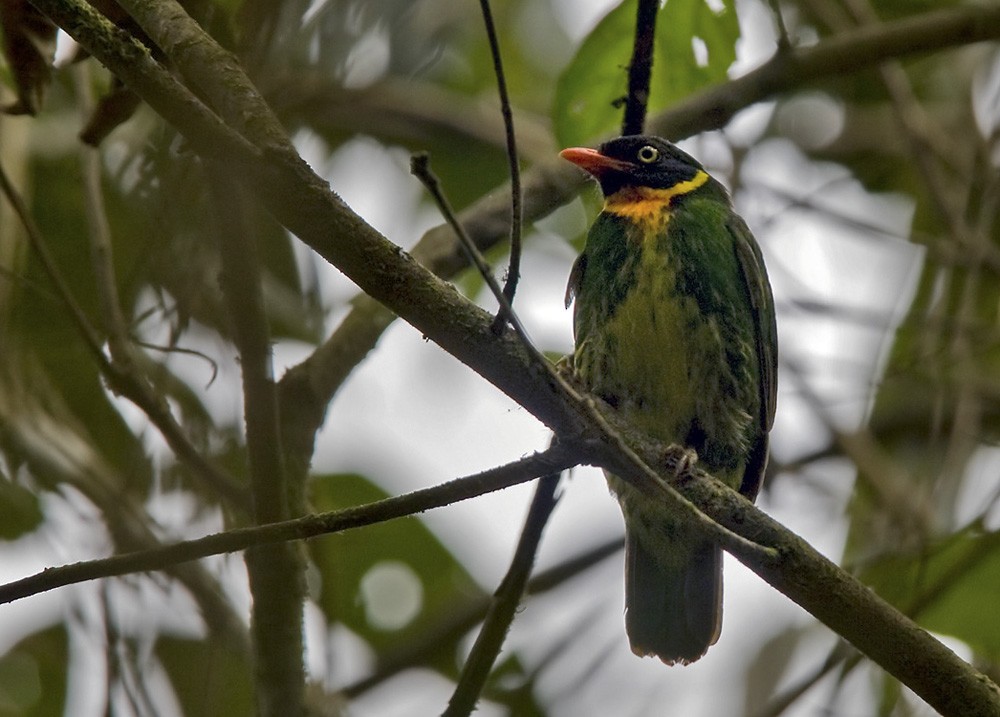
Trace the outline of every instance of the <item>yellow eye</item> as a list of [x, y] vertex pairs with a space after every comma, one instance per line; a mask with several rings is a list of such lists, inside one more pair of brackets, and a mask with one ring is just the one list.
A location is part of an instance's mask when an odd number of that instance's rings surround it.
[[637, 156], [640, 162], [648, 164], [655, 162], [659, 157], [659, 152], [655, 147], [648, 145], [644, 146], [638, 151]]

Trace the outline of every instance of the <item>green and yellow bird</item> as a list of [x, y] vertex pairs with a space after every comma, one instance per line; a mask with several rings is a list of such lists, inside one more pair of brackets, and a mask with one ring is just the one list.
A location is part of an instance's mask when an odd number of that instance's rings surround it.
[[[727, 190], [692, 157], [660, 137], [626, 135], [603, 144], [598, 150], [571, 147], [560, 155], [596, 177], [606, 200], [570, 276], [566, 305], [575, 298], [573, 368], [581, 382], [650, 436], [695, 450], [700, 466], [750, 499], [757, 496], [768, 458], [768, 435], [775, 414], [777, 344], [773, 298], [758, 245], [744, 221], [735, 213]], [[719, 547], [687, 532], [672, 510], [610, 473], [606, 480], [621, 504], [626, 526], [626, 628], [633, 652], [640, 656], [655, 655], [668, 664], [686, 664], [699, 659], [720, 636], [722, 597], [722, 556]]]

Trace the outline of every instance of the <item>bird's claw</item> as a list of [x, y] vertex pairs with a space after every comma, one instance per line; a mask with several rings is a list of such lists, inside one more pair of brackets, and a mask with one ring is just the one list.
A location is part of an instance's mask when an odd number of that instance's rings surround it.
[[698, 460], [697, 452], [694, 449], [676, 444], [671, 444], [665, 452], [663, 461], [667, 471], [675, 477], [679, 477], [686, 473], [694, 467]]
[[555, 365], [556, 372], [565, 380], [572, 383], [576, 381], [576, 373], [574, 367], [574, 354], [567, 354], [560, 359]]

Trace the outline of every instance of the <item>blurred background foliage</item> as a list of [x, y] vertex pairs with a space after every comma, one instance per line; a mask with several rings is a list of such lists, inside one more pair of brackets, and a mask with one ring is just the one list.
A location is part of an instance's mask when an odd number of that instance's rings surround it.
[[[772, 466], [761, 504], [997, 679], [1000, 631], [993, 604], [1000, 588], [1000, 426], [1000, 236], [998, 232], [1000, 71], [995, 43], [904, 56], [850, 75], [835, 72], [744, 109], [723, 129], [680, 140], [729, 186], [764, 249], [779, 305], [783, 369]], [[136, 368], [170, 407], [194, 448], [242, 480], [245, 472], [239, 373], [219, 285], [216, 208], [201, 165], [177, 134], [18, 0], [0, 0], [4, 56], [0, 69], [0, 163], [100, 343], [114, 349], [94, 221], [105, 221], [113, 250], [113, 281]], [[443, 0], [191, 0], [183, 5], [243, 63], [306, 157], [365, 219], [406, 248], [439, 220], [406, 168], [408, 153], [427, 150], [452, 203], [460, 209], [503, 186], [507, 166], [495, 80], [477, 3]], [[598, 475], [580, 469], [566, 485], [540, 558], [543, 572], [517, 620], [480, 708], [484, 715], [661, 714], [665, 705], [690, 715], [931, 714], [930, 710], [793, 606], [731, 564], [723, 642], [694, 667], [669, 669], [630, 656], [621, 627], [620, 524]], [[58, 297], [7, 192], [0, 202], [0, 531], [3, 581], [61, 563], [147, 547], [246, 523], [244, 508], [177, 459], [142, 411], [109, 390], [75, 320]], [[528, 493], [513, 495], [313, 541], [308, 545], [306, 627], [309, 708], [313, 714], [429, 715], [441, 711], [517, 535]], [[85, 584], [0, 607], [0, 715], [243, 715], [253, 711], [246, 574], [239, 557], [227, 556], [173, 570]], [[338, 368], [349, 379], [335, 388], [303, 492], [312, 511], [356, 505], [518, 457], [546, 441], [540, 426], [404, 327], [393, 326], [368, 357]], [[620, 121], [635, 4], [633, 0], [496, 0], [494, 7], [524, 166], [550, 162], [558, 148], [614, 134]], [[660, 11], [650, 106], [653, 114], [765, 62], [779, 45], [778, 6], [792, 47], [807, 47], [869, 25], [966, 7], [958, 2], [895, 0], [668, 0]], [[264, 257], [263, 288], [279, 369], [302, 362], [348, 315], [367, 322], [352, 285], [303, 248], [260, 209], [245, 201], [246, 225]], [[555, 356], [570, 350], [569, 316], [559, 305], [571, 261], [596, 206], [590, 190], [531, 226], [518, 305], [539, 347]], [[455, 282], [478, 301], [482, 282], [468, 271]], [[126, 28], [129, 21], [113, 3], [93, 3]], [[498, 246], [489, 255], [501, 274], [506, 251]]]

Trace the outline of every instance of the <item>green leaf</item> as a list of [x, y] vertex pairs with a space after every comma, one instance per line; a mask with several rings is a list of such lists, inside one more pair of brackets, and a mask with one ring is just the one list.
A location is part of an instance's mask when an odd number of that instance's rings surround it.
[[157, 641], [156, 653], [170, 678], [184, 714], [188, 717], [215, 716], [222, 717], [255, 714], [253, 674], [246, 657], [239, 652], [213, 642], [162, 637]]
[[[404, 518], [309, 541], [310, 554], [321, 575], [321, 588], [318, 603], [329, 620], [342, 623], [369, 642], [381, 656], [388, 656], [410, 637], [424, 634], [432, 625], [483, 594], [462, 566], [418, 518]], [[336, 474], [316, 477], [311, 480], [310, 500], [317, 511], [329, 511], [368, 503], [388, 497], [383, 491], [362, 476], [351, 474]]]
[[[620, 102], [627, 94], [627, 68], [631, 58], [637, 0], [625, 0], [608, 14], [582, 43], [576, 55], [557, 83], [553, 116], [556, 137], [562, 146], [581, 144], [616, 132], [622, 116]], [[725, 79], [727, 70], [735, 59], [735, 43], [739, 36], [739, 27], [732, 0], [722, 0], [723, 9], [717, 14], [704, 0], [670, 0], [659, 10], [650, 91], [649, 112], [656, 112], [702, 88]], [[704, 65], [700, 64], [694, 48], [696, 37], [707, 51]]]
[[[4, 390], [9, 402], [15, 390], [21, 407], [4, 417], [9, 422], [35, 420], [43, 414], [57, 425], [49, 429], [51, 440], [74, 432], [136, 488], [147, 485], [151, 474], [142, 446], [110, 399], [90, 351], [86, 348], [73, 321], [49, 288], [51, 284], [35, 252], [27, 252], [22, 269], [24, 281], [15, 282], [4, 298]], [[68, 154], [42, 158], [32, 164], [26, 195], [42, 198], [35, 202], [33, 213], [39, 229], [74, 298], [95, 325], [100, 314], [89, 249], [85, 236], [78, 159]], [[0, 436], [0, 444], [7, 442]]]
[[546, 712], [535, 698], [535, 691], [537, 672], [530, 672], [521, 661], [516, 654], [509, 654], [498, 662], [491, 674], [483, 692], [483, 697], [508, 708], [508, 713], [520, 717], [544, 717]]
[[16, 102], [0, 109], [7, 114], [35, 114], [42, 104], [45, 92], [51, 80], [51, 69], [56, 47], [56, 27], [49, 19], [25, 0], [4, 0], [0, 5], [0, 34], [3, 40], [0, 44], [6, 63], [10, 67], [15, 83], [18, 98]]
[[43, 517], [37, 495], [4, 477], [0, 475], [0, 539], [7, 540], [12, 540], [35, 529], [42, 521]]
[[860, 577], [884, 598], [902, 610], [912, 613], [920, 625], [931, 631], [961, 639], [981, 654], [995, 658], [1000, 656], [1000, 622], [984, 618], [995, 613], [996, 597], [1000, 592], [1000, 532], [985, 533], [976, 529], [967, 529], [917, 554], [895, 555], [879, 561], [865, 570]]
[[[658, 111], [702, 88], [726, 80], [728, 69], [736, 59], [735, 44], [739, 36], [739, 24], [732, 0], [725, 0], [721, 11], [717, 15], [704, 0], [669, 0], [661, 10], [658, 19], [651, 90], [650, 111]], [[701, 65], [695, 47], [696, 41], [703, 43], [706, 54]]]
[[57, 717], [65, 712], [67, 665], [68, 658], [67, 636], [63, 625], [59, 625], [25, 638], [0, 659], [0, 717], [10, 717], [29, 714], [35, 717]]
[[631, 53], [631, 44], [634, 31], [635, 5], [634, 0], [626, 0], [606, 16], [584, 40], [574, 58], [557, 82], [553, 120], [556, 137], [560, 145], [569, 146], [611, 133], [621, 117], [621, 112], [615, 104], [626, 96], [627, 84], [627, 68]]

